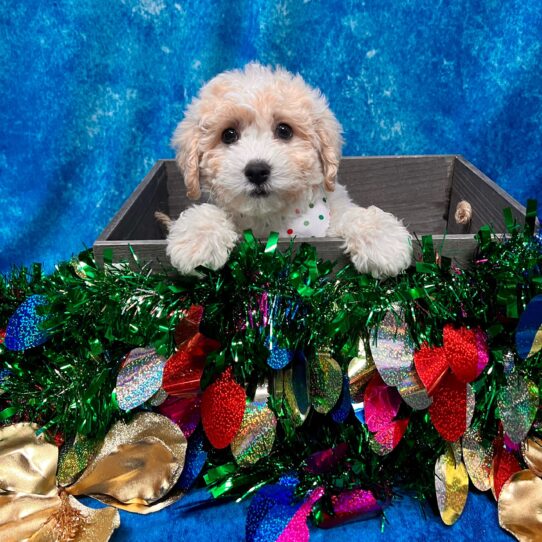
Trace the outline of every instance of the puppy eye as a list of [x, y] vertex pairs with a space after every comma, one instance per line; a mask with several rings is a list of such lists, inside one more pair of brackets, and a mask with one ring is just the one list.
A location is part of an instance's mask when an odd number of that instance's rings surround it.
[[287, 140], [291, 139], [293, 135], [293, 131], [292, 129], [288, 124], [284, 123], [279, 123], [275, 129], [275, 133], [276, 137], [280, 139]]
[[221, 139], [223, 143], [229, 145], [234, 143], [239, 139], [239, 135], [236, 129], [230, 127], [230, 128], [225, 129], [222, 134]]

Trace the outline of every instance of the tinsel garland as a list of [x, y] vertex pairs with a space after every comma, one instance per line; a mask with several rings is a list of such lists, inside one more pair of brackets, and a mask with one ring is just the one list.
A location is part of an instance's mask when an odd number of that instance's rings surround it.
[[[129, 420], [136, 411], [123, 408], [118, 386], [123, 367], [141, 363], [161, 377], [165, 360], [182, 350], [177, 334], [196, 306], [202, 308], [201, 319], [191, 326], [203, 337], [204, 350], [196, 383], [203, 392], [202, 412], [208, 441], [199, 428], [194, 435], [207, 455], [201, 478], [215, 496], [244, 497], [292, 472], [296, 472], [295, 493], [300, 496], [320, 487], [326, 492], [312, 510], [318, 523], [338, 515], [337, 498], [350, 492], [368, 491], [380, 502], [389, 502], [397, 486], [414, 491], [421, 500], [435, 497], [435, 464], [448, 453], [458, 451], [440, 435], [434, 411], [412, 409], [384, 382], [372, 380], [373, 392], [398, 406], [378, 427], [351, 408], [347, 394], [349, 364], [375, 341], [385, 320], [391, 313], [405, 325], [407, 343], [413, 352], [453, 351], [453, 343], [444, 341], [445, 329], [480, 330], [488, 349], [488, 363], [479, 374], [465, 379], [458, 389], [473, 389], [473, 413], [467, 425], [478, 432], [484, 445], [503, 439], [501, 394], [509, 386], [509, 375], [534, 386], [537, 404], [542, 383], [542, 355], [540, 351], [523, 359], [517, 352], [515, 335], [518, 321], [531, 300], [542, 293], [542, 242], [534, 233], [536, 207], [530, 201], [525, 228], [508, 220], [508, 234], [500, 239], [486, 226], [478, 234], [478, 249], [471, 267], [462, 270], [440, 254], [429, 236], [420, 240], [423, 257], [413, 268], [395, 278], [381, 281], [358, 273], [350, 266], [337, 270], [332, 262], [320, 260], [314, 247], [305, 244], [279, 252], [275, 234], [262, 244], [247, 231], [224, 269], [215, 272], [201, 267], [199, 277], [181, 277], [166, 270], [154, 274], [135, 259], [129, 264], [111, 264], [99, 269], [89, 250], [47, 275], [37, 266], [17, 269], [0, 281], [0, 337], [0, 419], [5, 425], [18, 421], [33, 421], [59, 445], [84, 436], [101, 439], [116, 420]], [[243, 464], [228, 436], [218, 450], [205, 421], [205, 412], [235, 411], [213, 397], [235, 397], [234, 387], [239, 385], [241, 410], [230, 433], [236, 435], [243, 417], [245, 394], [250, 402], [258, 391], [269, 385], [272, 393], [264, 398], [277, 421], [273, 441], [254, 462]], [[321, 378], [330, 378], [335, 362], [341, 370], [343, 414], [335, 403], [319, 408], [315, 402], [301, 425], [287, 400], [275, 391], [283, 368], [291, 367], [298, 359], [311, 368], [327, 362]], [[379, 431], [396, 431], [405, 432], [384, 454], [374, 445]], [[447, 387], [446, 373], [456, 380], [453, 359], [451, 369], [444, 367], [433, 399], [436, 404], [438, 389]], [[537, 410], [528, 436], [541, 437], [541, 413]], [[141, 358], [126, 357], [137, 348], [153, 349], [151, 358]], [[152, 408], [146, 397], [141, 408]], [[17, 323], [19, 334], [8, 333]], [[21, 306], [33, 299], [27, 310]]]

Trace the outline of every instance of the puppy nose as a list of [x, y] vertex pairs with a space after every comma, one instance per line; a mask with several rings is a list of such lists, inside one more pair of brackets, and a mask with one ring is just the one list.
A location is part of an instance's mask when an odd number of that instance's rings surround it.
[[245, 175], [250, 182], [258, 186], [264, 183], [268, 180], [271, 170], [271, 166], [265, 161], [258, 160], [256, 161], [252, 161], [248, 163], [244, 170]]

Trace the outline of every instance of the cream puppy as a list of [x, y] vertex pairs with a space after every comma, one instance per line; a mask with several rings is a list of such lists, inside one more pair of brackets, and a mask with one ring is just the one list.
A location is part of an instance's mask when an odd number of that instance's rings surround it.
[[[249, 228], [258, 236], [266, 236], [273, 230], [285, 235], [342, 237], [345, 248], [358, 272], [371, 274], [375, 277], [394, 276], [409, 266], [412, 258], [411, 237], [398, 218], [375, 207], [362, 208], [352, 202], [345, 188], [336, 182], [342, 143], [341, 128], [322, 94], [305, 83], [303, 79], [280, 68], [274, 70], [252, 62], [242, 70], [224, 72], [207, 83], [188, 107], [173, 136], [172, 143], [177, 152], [176, 159], [184, 178], [189, 199], [198, 200], [203, 192], [209, 202], [187, 208], [171, 226], [167, 240], [167, 253], [173, 265], [182, 273], [192, 273], [200, 264], [216, 270], [225, 264], [242, 231]], [[309, 231], [310, 222], [318, 222], [316, 232]]]

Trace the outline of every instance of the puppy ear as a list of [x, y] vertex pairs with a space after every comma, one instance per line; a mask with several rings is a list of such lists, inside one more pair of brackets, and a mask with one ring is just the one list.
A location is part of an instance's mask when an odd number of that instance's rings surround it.
[[182, 173], [187, 191], [188, 198], [195, 200], [199, 199], [201, 195], [199, 176], [200, 144], [200, 131], [197, 123], [190, 118], [185, 118], [177, 127], [173, 135], [171, 144], [176, 151], [176, 161]]
[[324, 109], [315, 117], [315, 129], [319, 146], [319, 153], [323, 171], [324, 179], [324, 186], [327, 191], [334, 191], [341, 156], [342, 138], [342, 127], [328, 107], [324, 102]]

